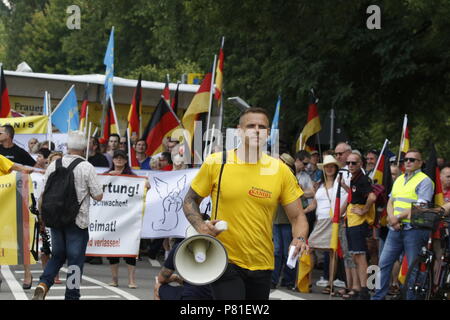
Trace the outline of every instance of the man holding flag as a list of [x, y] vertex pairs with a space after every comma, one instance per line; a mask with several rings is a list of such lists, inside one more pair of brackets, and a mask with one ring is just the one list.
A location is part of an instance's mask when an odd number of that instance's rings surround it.
[[[423, 163], [421, 151], [414, 149], [410, 149], [405, 156], [405, 174], [403, 174], [395, 180], [387, 207], [389, 230], [387, 238], [379, 261], [380, 273], [380, 288], [376, 288], [375, 295], [371, 298], [374, 300], [383, 300], [388, 292], [391, 273], [393, 265], [399, 258], [401, 253], [405, 251], [409, 267], [420, 252], [420, 248], [427, 242], [429, 235], [429, 230], [413, 229], [410, 222], [412, 203], [428, 203], [432, 201], [434, 190], [433, 182], [421, 169]], [[409, 301], [414, 299], [414, 294], [408, 291], [406, 297]]]

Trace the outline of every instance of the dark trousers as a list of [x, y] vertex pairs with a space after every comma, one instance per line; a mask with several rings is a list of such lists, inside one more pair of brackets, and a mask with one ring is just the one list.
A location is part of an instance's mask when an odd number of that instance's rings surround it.
[[260, 270], [252, 271], [247, 269], [241, 268], [236, 265], [229, 263], [225, 272], [218, 280], [211, 284], [214, 300], [269, 300], [271, 278], [272, 270]]
[[52, 253], [51, 258], [48, 262], [44, 271], [40, 278], [40, 282], [44, 283], [50, 288], [54, 283], [54, 279], [67, 259], [67, 266], [73, 271], [67, 275], [65, 298], [67, 300], [79, 300], [80, 296], [80, 289], [69, 280], [76, 276], [80, 283], [83, 270], [86, 249], [89, 238], [88, 229], [81, 229], [74, 223], [61, 229], [51, 228]]

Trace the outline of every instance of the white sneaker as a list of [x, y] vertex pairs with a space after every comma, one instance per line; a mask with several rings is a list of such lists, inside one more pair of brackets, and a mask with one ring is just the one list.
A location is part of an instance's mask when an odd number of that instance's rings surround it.
[[316, 286], [322, 287], [326, 287], [328, 284], [329, 283], [327, 279], [326, 281], [322, 276], [319, 278], [321, 279], [316, 282]]
[[336, 287], [345, 288], [345, 282], [342, 281], [338, 279], [337, 279], [333, 281], [333, 285]]

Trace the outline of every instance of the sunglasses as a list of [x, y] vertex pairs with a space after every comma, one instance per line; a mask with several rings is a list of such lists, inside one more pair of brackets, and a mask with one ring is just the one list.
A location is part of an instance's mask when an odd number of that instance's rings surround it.
[[404, 162], [410, 162], [414, 163], [416, 161], [422, 161], [420, 159], [412, 158], [404, 158]]
[[355, 165], [359, 164], [359, 162], [349, 161], [347, 161], [346, 164], [349, 165]]
[[307, 166], [308, 164], [309, 166], [309, 162], [303, 162], [303, 165]]
[[345, 152], [335, 152], [334, 155], [338, 156], [342, 156], [343, 154], [347, 152], [348, 151], [343, 151]]

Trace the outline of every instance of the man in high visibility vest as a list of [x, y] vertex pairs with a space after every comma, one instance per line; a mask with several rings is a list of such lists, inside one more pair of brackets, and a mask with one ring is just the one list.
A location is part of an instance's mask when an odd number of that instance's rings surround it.
[[[406, 154], [404, 159], [405, 167], [405, 173], [400, 176], [395, 180], [387, 207], [389, 230], [387, 238], [381, 255], [379, 264], [380, 270], [380, 287], [376, 289], [375, 295], [371, 298], [374, 300], [380, 300], [384, 299], [389, 289], [390, 278], [393, 265], [403, 251], [405, 251], [409, 267], [418, 255], [422, 246], [426, 243], [431, 231], [413, 228], [410, 223], [411, 211], [412, 203], [416, 202], [423, 203], [432, 201], [434, 190], [434, 185], [431, 179], [425, 174], [421, 170], [423, 162], [421, 152], [415, 149], [410, 149]], [[414, 300], [413, 292], [407, 292], [407, 300]]]

